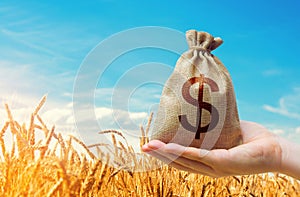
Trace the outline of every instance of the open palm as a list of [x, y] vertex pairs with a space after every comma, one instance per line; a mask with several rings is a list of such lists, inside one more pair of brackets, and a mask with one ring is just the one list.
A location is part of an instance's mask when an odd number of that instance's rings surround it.
[[224, 176], [249, 174], [273, 171], [279, 171], [281, 163], [281, 148], [278, 141], [278, 137], [270, 132], [262, 126], [253, 122], [241, 121], [241, 127], [243, 140], [243, 144], [228, 150], [224, 149], [207, 150], [190, 147], [186, 147], [172, 143], [166, 144], [158, 140], [154, 140], [143, 146], [143, 151], [148, 153], [176, 168], [194, 173], [198, 173], [215, 177], [220, 177]]

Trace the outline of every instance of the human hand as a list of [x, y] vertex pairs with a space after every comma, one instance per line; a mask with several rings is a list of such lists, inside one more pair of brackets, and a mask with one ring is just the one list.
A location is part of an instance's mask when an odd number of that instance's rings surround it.
[[[300, 151], [299, 147], [292, 146], [281, 138], [270, 132], [262, 126], [256, 123], [244, 121], [241, 121], [241, 127], [243, 140], [243, 144], [228, 150], [224, 149], [205, 150], [192, 147], [186, 147], [172, 143], [166, 144], [160, 141], [156, 140], [151, 141], [142, 147], [143, 151], [161, 160], [178, 169], [210, 176], [215, 177], [219, 177], [233, 175], [239, 175], [252, 174], [266, 172], [283, 172], [299, 178], [300, 176], [299, 159], [292, 158], [288, 157], [290, 151]], [[290, 166], [282, 165], [283, 158], [288, 160], [283, 162], [292, 162], [294, 168], [291, 172]]]

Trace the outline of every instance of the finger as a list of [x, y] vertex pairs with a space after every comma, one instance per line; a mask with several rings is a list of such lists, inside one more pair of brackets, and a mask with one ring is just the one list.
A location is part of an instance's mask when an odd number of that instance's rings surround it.
[[[169, 165], [176, 168], [180, 170], [186, 171], [199, 174], [210, 176], [215, 176], [211, 169], [203, 164], [202, 164], [198, 162], [194, 162], [185, 158], [178, 157], [177, 155], [173, 155], [169, 153], [166, 153], [162, 151], [154, 150], [155, 151], [146, 152], [149, 154]], [[176, 158], [175, 160], [173, 159]]]
[[148, 153], [148, 154], [158, 159], [167, 164], [169, 164], [173, 161], [167, 157], [165, 157], [165, 156], [160, 154], [155, 151], [151, 151], [146, 153]]
[[215, 173], [214, 170], [209, 166], [208, 166], [201, 162], [185, 158], [186, 157], [179, 157], [170, 164], [173, 165], [174, 163], [184, 167], [187, 169], [194, 171], [198, 171], [196, 172], [198, 173], [211, 176], [216, 174]]
[[142, 150], [145, 152], [153, 151], [154, 150], [163, 148], [166, 144], [158, 140], [153, 140], [149, 142], [149, 143], [142, 146]]
[[170, 144], [166, 144], [164, 147], [164, 151], [168, 153], [171, 153], [179, 156], [184, 157], [188, 159], [195, 160], [202, 162], [205, 161], [205, 157], [207, 157], [210, 152], [210, 151], [204, 149], [200, 149], [192, 147], [185, 147], [177, 144], [171, 143]]
[[[202, 173], [200, 173], [196, 170], [191, 169], [186, 167], [174, 162], [171, 162], [169, 165], [179, 170], [186, 171], [192, 173], [200, 174]], [[204, 175], [205, 175], [207, 174], [202, 174]]]
[[158, 140], [153, 140], [146, 144], [142, 147], [142, 149], [143, 151], [159, 159], [164, 162], [164, 163], [169, 164], [177, 158], [178, 156], [167, 153], [164, 151], [163, 150], [166, 145], [166, 144]]
[[165, 152], [166, 146], [168, 145], [165, 145], [164, 148], [157, 149], [149, 152], [148, 153], [163, 161], [168, 164], [172, 166], [177, 167], [182, 170], [193, 172], [195, 172], [206, 175], [215, 176], [215, 172], [214, 171], [211, 167], [206, 165], [203, 163], [197, 160], [193, 160], [193, 159], [182, 157], [176, 154]]
[[176, 144], [167, 144], [164, 148], [165, 151], [169, 153], [175, 154], [190, 160], [196, 161], [202, 165], [198, 164], [202, 172], [204, 171], [214, 175], [221, 176], [219, 175], [224, 176], [223, 172], [225, 172], [223, 168], [230, 163], [229, 161], [233, 160], [233, 156], [236, 158], [234, 159], [239, 158], [231, 154], [230, 155], [230, 150], [222, 149], [217, 149], [209, 151], [204, 149], [200, 149], [192, 147], [186, 147]]
[[159, 153], [156, 151], [152, 151], [148, 153], [152, 156], [153, 156], [158, 159], [162, 161], [168, 165], [169, 165], [176, 168], [180, 170], [186, 171], [194, 173], [199, 173], [198, 171], [188, 168], [178, 163], [174, 162], [175, 161], [171, 159], [175, 157], [170, 154], [163, 154]]
[[195, 170], [188, 168], [179, 164], [175, 162], [174, 162], [166, 157], [161, 155], [160, 154], [155, 152], [155, 151], [150, 152], [152, 153], [148, 153], [152, 156], [153, 156], [158, 159], [162, 161], [168, 165], [175, 168], [179, 170], [186, 171], [188, 172], [195, 173], [199, 174], [199, 172]]
[[[171, 162], [176, 163], [189, 169], [193, 170], [198, 169], [198, 173], [204, 174], [208, 174], [214, 176], [219, 176], [216, 171], [221, 172], [224, 170], [220, 169], [223, 165], [229, 158], [225, 157], [228, 155], [228, 151], [224, 149], [219, 149], [210, 151], [203, 149], [199, 149], [192, 147], [185, 147], [178, 144], [172, 143], [166, 144], [162, 142], [157, 140], [153, 140], [147, 144], [148, 151], [154, 151], [160, 155], [161, 160], [169, 159], [164, 162], [170, 164]], [[197, 163], [192, 163], [188, 160], [192, 160]], [[181, 159], [185, 158], [186, 160]], [[149, 153], [151, 152], [146, 152]]]
[[159, 149], [152, 150], [152, 149], [149, 151], [147, 153], [156, 157], [160, 157], [161, 160], [163, 160], [167, 159], [169, 162], [167, 163], [166, 161], [165, 163], [169, 164], [169, 163], [174, 161], [175, 160], [180, 156], [169, 153], [163, 152], [165, 151], [161, 148]]

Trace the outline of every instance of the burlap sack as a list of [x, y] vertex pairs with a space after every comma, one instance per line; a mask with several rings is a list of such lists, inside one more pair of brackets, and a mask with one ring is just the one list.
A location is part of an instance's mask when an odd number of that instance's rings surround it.
[[181, 55], [176, 64], [174, 71], [166, 83], [163, 90], [157, 115], [152, 130], [151, 139], [157, 139], [167, 143], [172, 142], [187, 146], [199, 147], [207, 149], [225, 148], [226, 149], [236, 146], [242, 142], [240, 126], [235, 97], [234, 91], [231, 79], [227, 70], [217, 57], [211, 54], [211, 51], [221, 45], [223, 41], [219, 38], [215, 38], [206, 32], [199, 32], [191, 30], [186, 32], [186, 38], [189, 46], [189, 50]]

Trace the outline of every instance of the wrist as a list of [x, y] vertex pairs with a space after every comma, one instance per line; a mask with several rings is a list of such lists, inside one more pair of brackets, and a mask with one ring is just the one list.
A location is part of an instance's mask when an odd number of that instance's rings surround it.
[[289, 141], [281, 137], [278, 137], [278, 141], [281, 149], [281, 154], [279, 166], [279, 172], [291, 176], [295, 178], [300, 179], [300, 145]]

